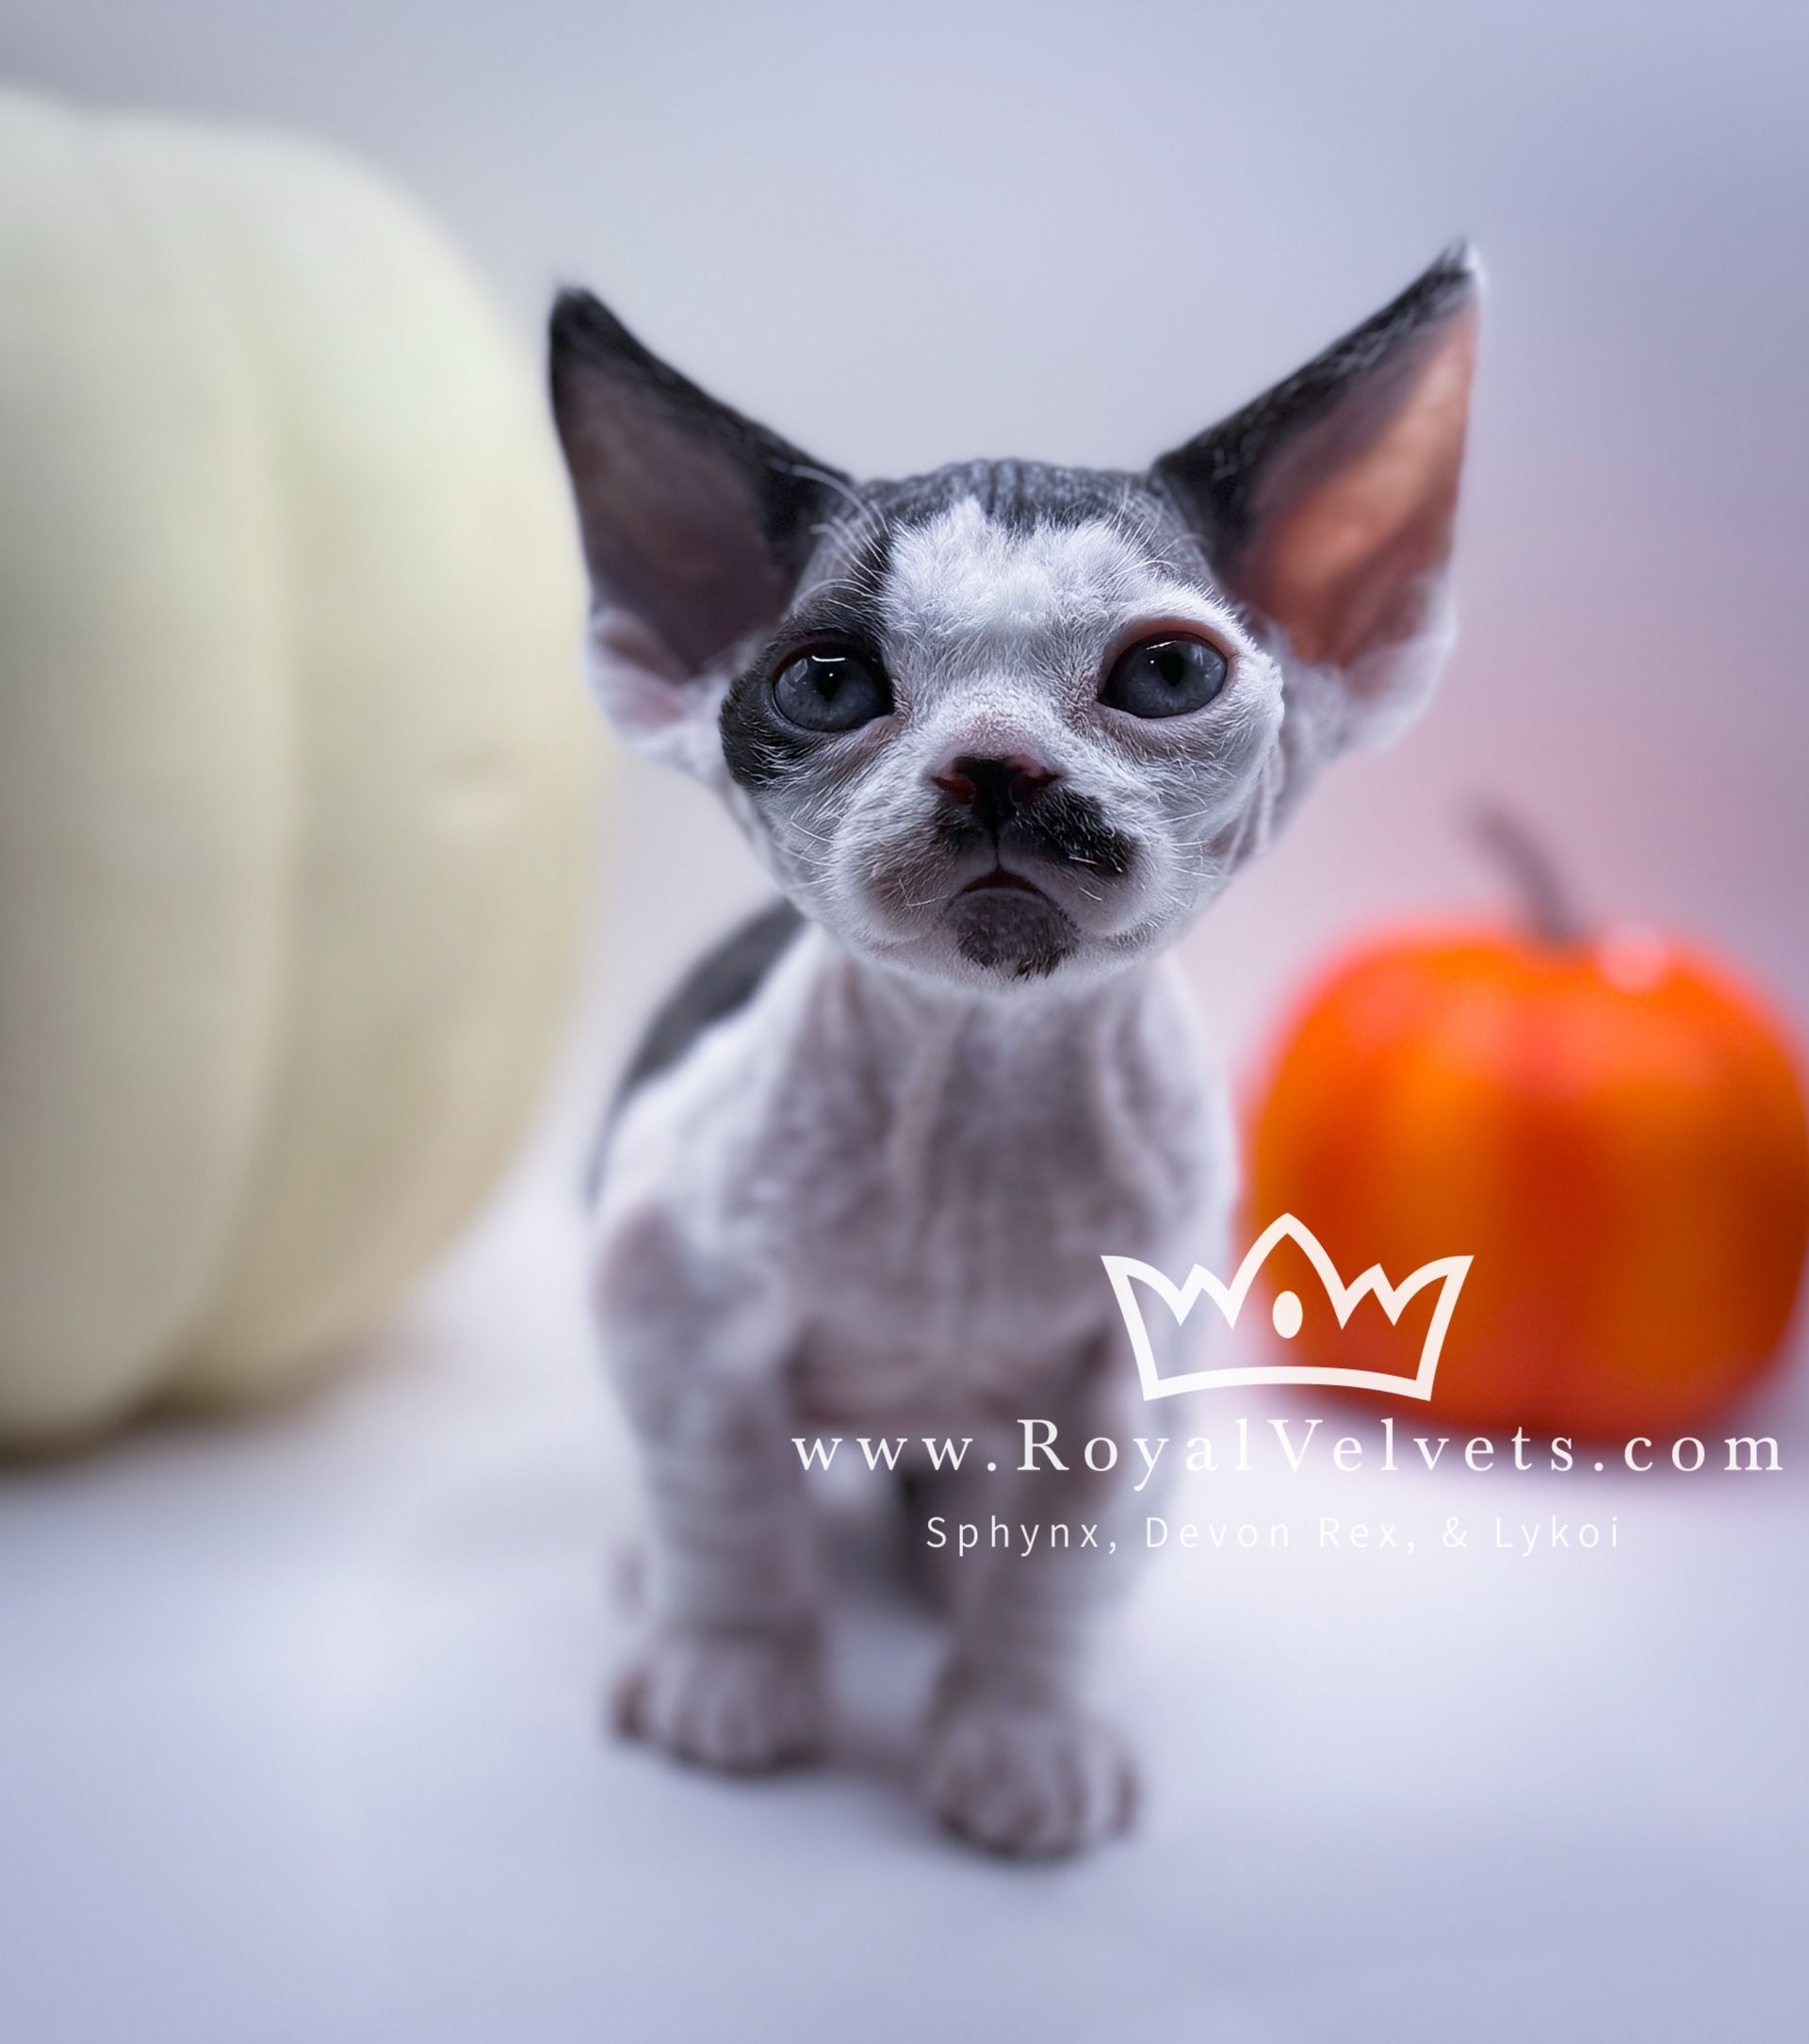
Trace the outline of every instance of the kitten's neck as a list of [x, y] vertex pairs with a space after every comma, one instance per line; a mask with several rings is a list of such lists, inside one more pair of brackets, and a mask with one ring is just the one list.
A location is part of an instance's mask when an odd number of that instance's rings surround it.
[[822, 930], [814, 930], [806, 1022], [788, 1047], [785, 1087], [816, 1093], [823, 1113], [844, 1126], [861, 1129], [884, 1153], [889, 1177], [900, 1187], [943, 1186], [953, 1200], [985, 1187], [1010, 1199], [1058, 1180], [1087, 1183], [1098, 1195], [1121, 1186], [1133, 1207], [1154, 1150], [1190, 1152], [1216, 1086], [1200, 1048], [1194, 1007], [1172, 957], [1142, 960], [1082, 986], [1020, 988], [997, 995], [926, 981], [856, 957]]
[[808, 1020], [792, 1050], [794, 1077], [806, 1083], [851, 1087], [894, 1119], [927, 1128], [977, 1120], [1002, 1135], [1109, 1111], [1128, 1087], [1141, 1095], [1164, 1068], [1184, 1086], [1198, 1045], [1192, 1004], [1172, 958], [1139, 959], [1119, 972], [1073, 986], [1042, 984], [990, 992], [931, 981], [857, 957], [821, 928], [810, 931], [812, 991]]
[[860, 957], [821, 928], [812, 933], [821, 947], [821, 971], [845, 1005], [852, 1022], [877, 1039], [910, 1056], [938, 1044], [957, 1046], [981, 1057], [1001, 1054], [1030, 1065], [1126, 1023], [1149, 1004], [1170, 973], [1163, 959], [1138, 958], [1116, 972], [1068, 983], [1059, 975], [986, 989], [937, 979]]

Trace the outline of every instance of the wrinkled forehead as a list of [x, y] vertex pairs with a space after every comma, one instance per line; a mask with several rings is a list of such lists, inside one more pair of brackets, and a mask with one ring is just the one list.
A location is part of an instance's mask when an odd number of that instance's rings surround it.
[[1198, 622], [1244, 638], [1235, 607], [1214, 584], [1196, 538], [1160, 498], [1133, 478], [1012, 463], [975, 464], [904, 482], [871, 485], [860, 493], [858, 511], [824, 536], [792, 611], [797, 625], [856, 633], [905, 673], [953, 663], [1025, 659], [1063, 665], [1097, 660], [1105, 643], [1133, 624]]

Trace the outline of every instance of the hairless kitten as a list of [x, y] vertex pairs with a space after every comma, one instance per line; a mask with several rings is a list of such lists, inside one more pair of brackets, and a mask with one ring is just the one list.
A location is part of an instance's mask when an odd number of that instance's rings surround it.
[[[649, 1628], [619, 1702], [625, 1728], [693, 1763], [749, 1771], [809, 1758], [825, 1731], [820, 1584], [796, 1433], [819, 1423], [983, 1426], [1029, 1411], [1104, 1432], [1141, 1398], [1100, 1252], [1183, 1267], [1222, 1246], [1233, 1170], [1223, 1085], [1200, 1054], [1172, 946], [1343, 746], [1389, 737], [1425, 700], [1450, 643], [1448, 566], [1478, 321], [1475, 263], [1458, 249], [1306, 368], [1139, 472], [983, 460], [901, 481], [856, 482], [716, 401], [648, 352], [593, 297], [566, 292], [551, 317], [551, 386], [593, 581], [592, 669], [606, 710], [632, 743], [702, 778], [726, 801], [783, 898], [708, 957], [656, 1018], [619, 1095], [601, 1158], [592, 1281], [603, 1348], [638, 1446], [649, 1525]], [[923, 1744], [922, 1792], [952, 1829], [994, 1851], [1051, 1856], [1087, 1847], [1127, 1822], [1135, 1778], [1118, 1732], [1088, 1704], [1088, 1656], [1116, 1568], [1059, 1549], [969, 1560]], [[1132, 1524], [1128, 1478], [1084, 1477], [1090, 1520]]]

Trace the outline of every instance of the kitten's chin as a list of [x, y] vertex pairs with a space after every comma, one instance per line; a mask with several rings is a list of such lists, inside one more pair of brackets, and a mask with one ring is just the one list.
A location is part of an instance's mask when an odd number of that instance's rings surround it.
[[1005, 980], [1046, 979], [1074, 954], [1081, 937], [1073, 922], [1052, 902], [1038, 892], [1000, 887], [962, 891], [950, 905], [942, 921], [959, 957], [969, 967]]

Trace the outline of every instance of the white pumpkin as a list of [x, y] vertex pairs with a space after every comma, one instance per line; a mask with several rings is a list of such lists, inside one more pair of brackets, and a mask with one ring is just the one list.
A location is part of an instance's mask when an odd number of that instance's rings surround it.
[[316, 148], [253, 134], [78, 114], [33, 97], [0, 92], [0, 1445], [56, 1445], [166, 1394], [231, 1402], [287, 1392], [419, 1272], [491, 1182], [538, 1089], [576, 960], [595, 759], [577, 653], [584, 600], [565, 487], [535, 376], [440, 236], [377, 180]]

